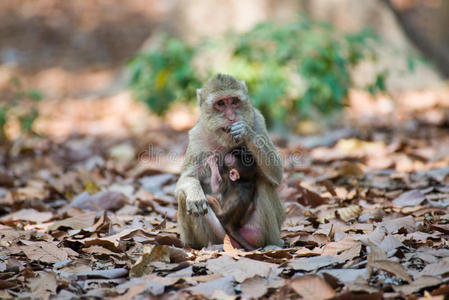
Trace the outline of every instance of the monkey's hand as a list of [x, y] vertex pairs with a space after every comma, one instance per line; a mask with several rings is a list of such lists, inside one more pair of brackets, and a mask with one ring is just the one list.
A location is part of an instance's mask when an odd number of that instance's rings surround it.
[[205, 196], [192, 198], [188, 196], [187, 195], [186, 204], [187, 214], [192, 214], [195, 216], [205, 215], [208, 211], [208, 207], [206, 198]]
[[237, 141], [243, 138], [249, 137], [255, 134], [252, 128], [244, 121], [238, 121], [230, 125], [229, 130], [232, 137], [234, 141]]

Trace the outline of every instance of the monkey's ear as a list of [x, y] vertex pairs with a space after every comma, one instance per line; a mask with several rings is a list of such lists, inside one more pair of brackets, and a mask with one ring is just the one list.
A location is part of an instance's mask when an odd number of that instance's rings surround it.
[[201, 94], [202, 90], [203, 89], [199, 88], [196, 90], [197, 102], [198, 100], [198, 104], [200, 107], [202, 103], [201, 98]]
[[248, 89], [244, 80], [239, 81], [241, 82], [242, 87], [246, 94], [247, 92], [248, 94]]

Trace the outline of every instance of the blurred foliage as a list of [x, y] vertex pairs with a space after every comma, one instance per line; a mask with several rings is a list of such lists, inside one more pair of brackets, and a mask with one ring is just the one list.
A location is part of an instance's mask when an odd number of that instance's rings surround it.
[[0, 102], [0, 141], [3, 141], [7, 138], [5, 130], [6, 127], [9, 122], [18, 121], [20, 126], [21, 134], [28, 134], [33, 132], [32, 127], [39, 114], [36, 102], [42, 100], [43, 96], [38, 90], [25, 88], [19, 78], [13, 77], [10, 81], [10, 87], [12, 91], [12, 97], [3, 99]]
[[192, 66], [192, 61], [195, 53], [195, 49], [175, 39], [167, 39], [164, 44], [161, 50], [140, 54], [130, 61], [130, 66], [132, 75], [131, 84], [137, 99], [145, 102], [152, 111], [158, 114], [164, 113], [174, 101], [185, 101], [194, 97], [196, 89], [200, 84], [200, 80], [196, 77], [194, 68]]
[[[159, 114], [166, 111], [174, 101], [192, 101], [195, 97], [195, 89], [217, 72], [227, 73], [246, 81], [253, 104], [263, 112], [269, 124], [284, 122], [291, 119], [305, 118], [315, 114], [326, 115], [342, 109], [349, 89], [353, 84], [350, 70], [363, 60], [377, 58], [371, 45], [378, 39], [371, 31], [365, 30], [352, 34], [340, 34], [331, 25], [314, 21], [306, 16], [300, 16], [296, 22], [280, 25], [269, 23], [261, 23], [245, 34], [229, 33], [218, 39], [199, 43], [193, 46], [189, 46], [173, 38], [168, 38], [163, 46], [158, 49], [136, 56], [130, 63], [132, 78], [130, 84], [136, 98], [146, 103], [151, 110]], [[373, 83], [364, 88], [373, 93], [385, 90], [385, 77], [387, 73], [377, 74]], [[196, 70], [194, 62], [194, 60], [206, 60], [201, 71]], [[220, 57], [218, 63], [203, 54], [211, 51]], [[221, 52], [227, 52], [227, 55], [218, 55]], [[222, 57], [226, 57], [224, 63]]]

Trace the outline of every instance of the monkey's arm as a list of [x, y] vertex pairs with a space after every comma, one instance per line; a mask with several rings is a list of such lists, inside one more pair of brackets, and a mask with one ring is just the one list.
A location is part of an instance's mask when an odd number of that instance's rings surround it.
[[255, 110], [254, 125], [252, 129], [245, 121], [240, 121], [236, 122], [231, 125], [231, 134], [236, 140], [241, 138], [245, 141], [248, 148], [254, 156], [257, 165], [266, 179], [272, 184], [276, 186], [280, 185], [282, 180], [283, 170], [281, 158], [268, 135], [264, 119], [259, 111]]
[[202, 215], [207, 214], [207, 201], [200, 182], [198, 172], [198, 171], [202, 164], [201, 150], [195, 148], [199, 146], [192, 142], [192, 134], [190, 138], [183, 165], [181, 171], [181, 175], [177, 182], [175, 194], [177, 198], [185, 200], [187, 214]]

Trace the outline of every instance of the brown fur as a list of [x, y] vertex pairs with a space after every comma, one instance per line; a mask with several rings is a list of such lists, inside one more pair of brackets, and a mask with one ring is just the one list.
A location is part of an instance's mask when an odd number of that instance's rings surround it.
[[[210, 221], [211, 210], [204, 216], [207, 210], [207, 200], [205, 194], [211, 192], [209, 182], [211, 176], [209, 168], [204, 168], [207, 157], [214, 153], [222, 155], [239, 146], [246, 145], [255, 158], [257, 167], [257, 175], [254, 200], [254, 211], [243, 227], [255, 226], [260, 228], [260, 238], [254, 243], [257, 248], [267, 245], [281, 245], [280, 230], [285, 215], [283, 206], [276, 191], [276, 187], [281, 183], [283, 170], [281, 160], [267, 132], [264, 119], [258, 110], [253, 107], [249, 99], [246, 85], [229, 75], [218, 74], [207, 82], [197, 93], [201, 111], [200, 120], [189, 133], [189, 143], [181, 173], [175, 192], [178, 203], [178, 226], [182, 240], [185, 244], [195, 248], [199, 248], [212, 244], [222, 243], [222, 238], [211, 224], [216, 221], [217, 217], [213, 213], [214, 221]], [[224, 125], [224, 117], [213, 109], [213, 100], [224, 96], [238, 96], [242, 103], [237, 112], [238, 119], [247, 122], [249, 129], [248, 134], [241, 140], [236, 142], [222, 129]]]
[[[213, 210], [228, 235], [234, 239], [240, 245], [247, 250], [251, 250], [255, 248], [245, 240], [240, 233], [239, 230], [248, 220], [251, 215], [254, 211], [254, 198], [255, 192], [257, 171], [254, 159], [245, 147], [234, 149], [224, 157], [224, 159], [219, 160], [219, 169], [215, 160], [208, 161], [212, 174], [218, 171], [221, 178], [219, 185], [219, 190], [214, 192], [218, 193], [220, 199], [206, 196], [208, 200], [208, 204]], [[231, 178], [231, 172], [240, 176], [235, 182]], [[229, 160], [226, 157], [231, 156]]]

